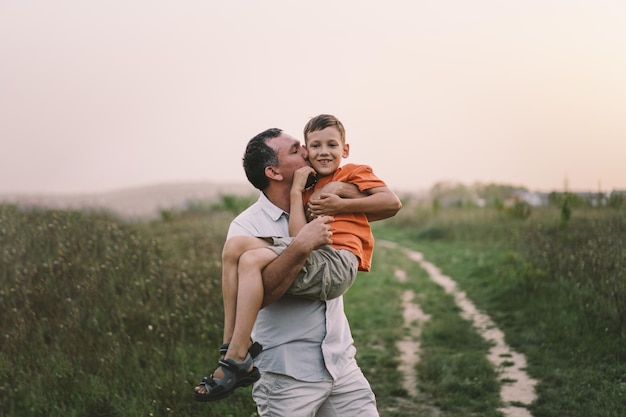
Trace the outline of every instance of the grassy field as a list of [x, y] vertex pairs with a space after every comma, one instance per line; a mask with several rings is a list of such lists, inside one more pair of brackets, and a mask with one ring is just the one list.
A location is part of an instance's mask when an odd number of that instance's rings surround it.
[[[164, 212], [158, 221], [127, 223], [106, 213], [44, 210], [20, 210], [14, 206], [0, 206], [0, 416], [255, 416], [249, 389], [242, 389], [226, 402], [199, 404], [190, 399], [193, 386], [214, 367], [221, 339], [220, 253], [229, 220], [246, 202], [225, 198], [218, 207], [195, 207], [183, 212]], [[540, 381], [537, 401], [529, 408], [534, 416], [621, 417], [626, 406], [626, 214], [624, 210], [602, 209], [574, 210], [566, 222], [556, 208], [533, 211], [520, 216], [502, 209], [431, 209], [407, 205], [396, 218], [375, 224], [375, 236], [421, 252], [456, 281], [480, 309], [486, 311], [506, 334], [507, 342], [529, 358], [528, 372]], [[498, 416], [500, 380], [485, 356], [489, 346], [461, 316], [451, 297], [428, 279], [428, 275], [399, 251], [378, 246], [372, 272], [361, 275], [346, 296], [346, 313], [351, 321], [359, 362], [376, 393], [381, 416]], [[397, 343], [407, 332], [402, 320], [401, 292], [409, 289], [416, 293], [421, 308], [432, 317], [423, 327], [418, 375], [419, 396], [413, 397], [402, 387]], [[398, 268], [405, 270], [409, 279], [401, 283], [394, 275]]]
[[428, 259], [441, 267], [444, 273], [454, 278], [479, 308], [488, 312], [500, 329], [504, 330], [508, 343], [528, 357], [528, 372], [538, 380], [538, 400], [529, 408], [534, 416], [580, 416], [615, 417], [624, 415], [626, 408], [626, 324], [624, 312], [626, 305], [626, 211], [606, 208], [575, 209], [565, 223], [558, 208], [535, 209], [530, 216], [521, 218], [506, 210], [454, 209], [435, 213], [423, 208], [404, 212], [390, 223], [397, 227], [392, 239], [421, 251]]

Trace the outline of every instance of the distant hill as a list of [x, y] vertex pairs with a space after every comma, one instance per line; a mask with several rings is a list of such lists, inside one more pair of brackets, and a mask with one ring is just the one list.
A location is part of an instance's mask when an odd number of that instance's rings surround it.
[[190, 203], [215, 201], [223, 195], [236, 195], [240, 196], [257, 195], [258, 191], [247, 183], [229, 184], [220, 184], [209, 182], [196, 182], [192, 183], [171, 183], [121, 189], [112, 191], [97, 193], [67, 194], [34, 194], [22, 193], [0, 194], [0, 203], [10, 203], [25, 207], [35, 207], [69, 209], [102, 209], [110, 211], [124, 218], [133, 219], [153, 218], [159, 215], [160, 210], [167, 209], [183, 209]]

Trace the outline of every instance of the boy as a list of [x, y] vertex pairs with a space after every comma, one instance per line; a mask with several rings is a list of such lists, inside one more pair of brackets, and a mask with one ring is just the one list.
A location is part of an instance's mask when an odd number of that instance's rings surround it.
[[[290, 235], [294, 236], [307, 223], [303, 204], [311, 198], [313, 190], [305, 190], [307, 178], [316, 171], [319, 179], [316, 190], [333, 181], [348, 182], [354, 184], [368, 196], [354, 199], [342, 199], [331, 194], [321, 194], [319, 199], [312, 199], [310, 207], [312, 215], [319, 215], [325, 212], [335, 214], [332, 231], [328, 235], [330, 246], [326, 246], [312, 252], [303, 270], [289, 290], [288, 294], [324, 300], [340, 297], [354, 281], [358, 270], [369, 272], [373, 247], [373, 238], [365, 212], [372, 212], [371, 207], [388, 207], [390, 213], [395, 214], [401, 207], [400, 201], [367, 166], [350, 164], [340, 168], [341, 159], [349, 156], [349, 146], [345, 140], [345, 131], [341, 122], [331, 115], [320, 115], [310, 120], [304, 128], [305, 143], [311, 167], [307, 166], [295, 171], [291, 187], [289, 229]], [[204, 378], [194, 391], [194, 399], [201, 401], [212, 401], [224, 398], [232, 393], [236, 387], [253, 384], [259, 377], [259, 372], [252, 364], [252, 357], [258, 354], [259, 344], [250, 345], [250, 337], [255, 320], [263, 301], [262, 269], [280, 254], [289, 243], [291, 238], [270, 238], [264, 239], [246, 236], [238, 236], [227, 240], [223, 252], [223, 286], [238, 289], [233, 298], [224, 291], [225, 322], [224, 327], [224, 344], [220, 351], [224, 356], [214, 374]]]

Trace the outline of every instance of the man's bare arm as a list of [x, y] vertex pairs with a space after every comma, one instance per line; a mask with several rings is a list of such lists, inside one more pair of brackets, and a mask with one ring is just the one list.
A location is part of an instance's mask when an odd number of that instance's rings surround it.
[[309, 254], [315, 249], [328, 244], [332, 244], [330, 223], [334, 219], [329, 216], [322, 216], [306, 224], [294, 238], [293, 242], [276, 259], [266, 266], [262, 272], [264, 291], [263, 308], [282, 297], [293, 282], [295, 278], [302, 268]]

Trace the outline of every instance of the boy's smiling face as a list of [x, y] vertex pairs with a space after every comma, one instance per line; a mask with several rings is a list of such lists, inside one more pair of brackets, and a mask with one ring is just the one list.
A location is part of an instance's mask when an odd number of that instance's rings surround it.
[[339, 168], [342, 158], [347, 158], [349, 154], [349, 145], [342, 141], [340, 133], [336, 127], [328, 127], [322, 130], [314, 131], [308, 133], [306, 139], [306, 147], [311, 166], [316, 170], [319, 176], [327, 176], [333, 174]]

